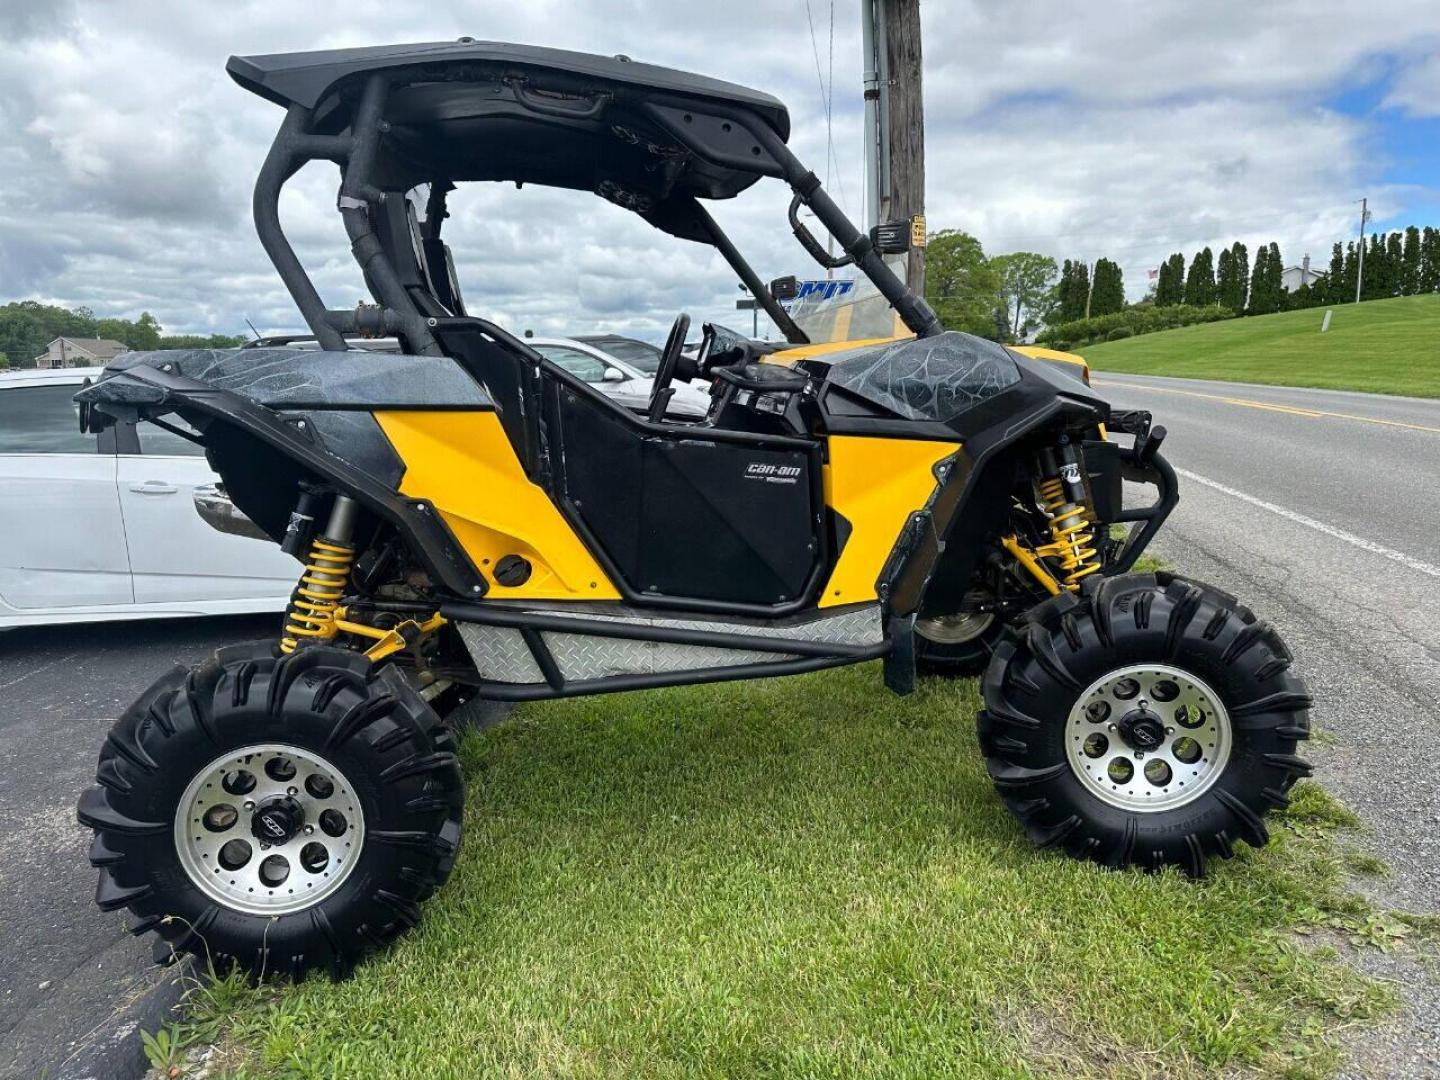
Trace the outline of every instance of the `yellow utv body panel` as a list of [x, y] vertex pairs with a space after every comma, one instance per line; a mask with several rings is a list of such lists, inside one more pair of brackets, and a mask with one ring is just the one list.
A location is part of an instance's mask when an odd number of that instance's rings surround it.
[[[375, 413], [376, 420], [406, 467], [400, 494], [432, 504], [485, 580], [494, 599], [563, 600], [616, 600], [620, 593], [545, 492], [526, 476], [497, 415], [492, 412], [399, 411]], [[509, 553], [523, 556], [534, 568], [528, 580], [515, 588], [498, 584], [492, 567]]]
[[934, 466], [957, 451], [958, 443], [873, 437], [831, 436], [828, 440], [829, 460], [824, 470], [825, 503], [849, 522], [852, 530], [819, 600], [820, 607], [876, 600], [874, 585], [910, 514], [924, 507], [936, 485]]

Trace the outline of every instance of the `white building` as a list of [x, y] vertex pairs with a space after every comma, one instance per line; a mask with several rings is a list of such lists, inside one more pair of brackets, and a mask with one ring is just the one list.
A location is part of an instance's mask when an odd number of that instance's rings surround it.
[[1325, 281], [1327, 274], [1323, 271], [1311, 269], [1310, 255], [1305, 254], [1300, 265], [1286, 268], [1282, 271], [1282, 284], [1285, 290], [1294, 293], [1303, 285], [1309, 285], [1313, 288], [1319, 283]]
[[116, 356], [130, 350], [122, 343], [114, 340], [61, 337], [50, 342], [46, 352], [35, 358], [35, 367], [43, 369], [77, 367], [103, 366]]

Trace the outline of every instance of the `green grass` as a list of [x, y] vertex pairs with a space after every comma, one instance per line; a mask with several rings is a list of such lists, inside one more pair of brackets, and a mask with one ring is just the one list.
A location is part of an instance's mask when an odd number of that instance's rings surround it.
[[1337, 926], [1356, 936], [1376, 935], [1368, 907], [1345, 893], [1346, 859], [1332, 835], [1355, 822], [1313, 783], [1298, 786], [1293, 807], [1274, 821], [1277, 842], [1264, 852], [1246, 850], [1198, 884], [1175, 874], [1114, 873], [1031, 848], [992, 792], [975, 744], [976, 685], [927, 681], [908, 699], [884, 692], [875, 664], [799, 678], [532, 705], [461, 746], [470, 786], [465, 848], [452, 881], [427, 907], [422, 926], [343, 985], [316, 979], [297, 987], [221, 995], [224, 1037], [215, 1075], [239, 1077], [701, 1076], [1104, 1077], [1325, 1075], [1335, 1064], [1334, 1029], [1389, 1010], [1392, 996], [1299, 930]]
[[1440, 294], [1336, 306], [1329, 332], [1319, 333], [1326, 309], [1320, 308], [1192, 326], [1077, 349], [1096, 371], [1147, 374], [1363, 391], [1423, 397], [1440, 397]]

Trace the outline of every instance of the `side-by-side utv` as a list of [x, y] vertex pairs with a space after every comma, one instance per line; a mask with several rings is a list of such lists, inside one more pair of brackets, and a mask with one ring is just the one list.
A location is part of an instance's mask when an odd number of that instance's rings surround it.
[[[413, 924], [460, 852], [463, 782], [444, 716], [467, 697], [518, 701], [794, 674], [871, 660], [894, 692], [910, 692], [918, 672], [984, 675], [978, 740], [998, 793], [1034, 841], [1109, 866], [1201, 872], [1207, 858], [1268, 840], [1263, 818], [1309, 768], [1294, 752], [1308, 733], [1308, 699], [1278, 634], [1228, 594], [1174, 575], [1129, 572], [1178, 498], [1149, 414], [1111, 410], [1076, 358], [1038, 357], [944, 328], [790, 150], [786, 107], [763, 92], [627, 60], [464, 39], [460, 42], [231, 59], [233, 79], [286, 111], [253, 196], [258, 235], [314, 337], [237, 349], [126, 353], [78, 397], [89, 430], [138, 418], [201, 443], [234, 507], [211, 523], [258, 530], [304, 564], [274, 641], [222, 650], [205, 663], [164, 673], [113, 726], [78, 817], [93, 830], [100, 907], [132, 911], [135, 932], [156, 931], [158, 958], [198, 951], [256, 972], [342, 971]], [[768, 344], [708, 324], [687, 351], [688, 316], [675, 319], [647, 410], [627, 410], [467, 306], [442, 232], [452, 192], [477, 180], [593, 191], [675, 238], [714, 246], [787, 340]], [[790, 225], [808, 254], [857, 275], [852, 308], [786, 311], [705, 209], [768, 177], [791, 189]], [[297, 169], [318, 159], [339, 165], [338, 212], [374, 303], [328, 310], [280, 227], [280, 191]], [[708, 379], [712, 406], [703, 422], [666, 413], [674, 379]], [[805, 208], [834, 239], [833, 257], [800, 220]], [[365, 347], [368, 338], [394, 339], [398, 352]]]

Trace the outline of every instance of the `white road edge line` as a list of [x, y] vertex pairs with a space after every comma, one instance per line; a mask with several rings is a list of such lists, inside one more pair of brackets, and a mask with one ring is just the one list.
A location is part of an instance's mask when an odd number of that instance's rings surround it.
[[1261, 499], [1185, 469], [1176, 468], [1175, 472], [1186, 479], [1210, 488], [1347, 543], [1361, 549], [1384, 557], [1423, 574], [1440, 579], [1440, 567], [1319, 521], [1289, 509]]

